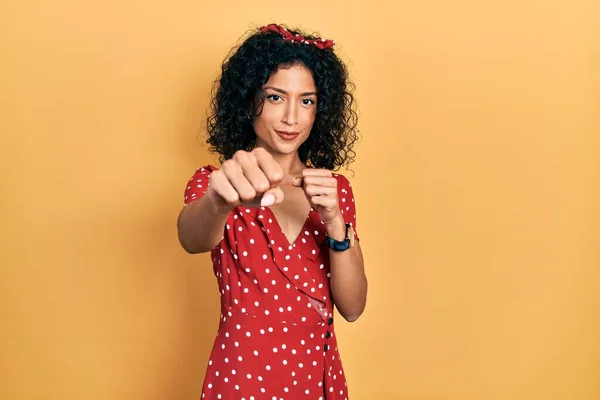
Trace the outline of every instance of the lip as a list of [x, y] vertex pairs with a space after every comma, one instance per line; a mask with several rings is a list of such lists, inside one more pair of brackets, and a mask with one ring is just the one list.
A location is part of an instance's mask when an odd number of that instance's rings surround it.
[[276, 133], [283, 139], [287, 141], [291, 141], [296, 139], [299, 136], [300, 132], [295, 132], [283, 131], [275, 130]]

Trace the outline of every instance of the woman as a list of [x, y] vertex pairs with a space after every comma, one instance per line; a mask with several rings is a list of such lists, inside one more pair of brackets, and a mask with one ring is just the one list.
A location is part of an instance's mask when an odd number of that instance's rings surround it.
[[351, 187], [346, 177], [330, 172], [353, 160], [352, 146], [356, 139], [356, 119], [345, 66], [332, 50], [333, 41], [313, 37], [272, 24], [262, 28], [247, 38], [223, 64], [221, 78], [216, 82], [208, 128], [210, 149], [220, 154], [221, 169], [209, 165], [198, 169], [189, 182], [185, 194], [185, 205], [178, 219], [179, 241], [188, 253], [210, 252], [221, 298], [221, 317], [202, 392], [202, 399], [248, 400], [270, 399], [348, 399], [348, 392], [333, 325], [333, 305], [347, 321], [355, 321], [365, 309], [367, 286], [362, 254], [356, 233], [355, 204]]

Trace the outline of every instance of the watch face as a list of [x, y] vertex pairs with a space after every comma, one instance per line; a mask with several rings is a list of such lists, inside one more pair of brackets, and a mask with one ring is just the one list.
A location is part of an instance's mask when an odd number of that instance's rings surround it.
[[354, 246], [355, 238], [354, 230], [352, 226], [349, 226], [348, 229], [348, 236], [350, 243], [350, 247], [352, 247]]

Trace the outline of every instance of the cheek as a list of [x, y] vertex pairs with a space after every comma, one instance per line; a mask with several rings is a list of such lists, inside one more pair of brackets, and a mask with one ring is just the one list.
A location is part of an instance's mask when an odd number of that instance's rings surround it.
[[314, 123], [316, 116], [316, 109], [312, 108], [313, 109], [308, 109], [304, 110], [301, 114], [302, 118], [302, 122], [306, 125], [310, 126]]
[[259, 117], [264, 123], [268, 123], [281, 119], [280, 113], [280, 109], [267, 102], [264, 103], [261, 113]]
[[265, 130], [269, 131], [269, 127], [273, 125], [273, 121], [277, 118], [276, 117], [273, 112], [272, 108], [267, 107], [265, 106], [262, 111], [260, 115], [254, 119], [254, 127], [258, 134]]

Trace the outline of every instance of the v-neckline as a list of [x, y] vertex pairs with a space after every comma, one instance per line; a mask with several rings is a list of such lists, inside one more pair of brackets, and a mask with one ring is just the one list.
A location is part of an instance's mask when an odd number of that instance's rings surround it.
[[282, 227], [278, 219], [273, 211], [270, 207], [264, 207], [269, 210], [275, 224], [276, 224], [282, 235], [286, 240], [288, 245], [291, 246], [296, 247], [297, 242], [299, 241], [303, 233], [306, 229], [307, 225], [314, 210], [312, 206], [311, 206], [307, 215], [300, 229], [300, 230], [292, 242], [289, 238], [288, 238], [284, 232]]

